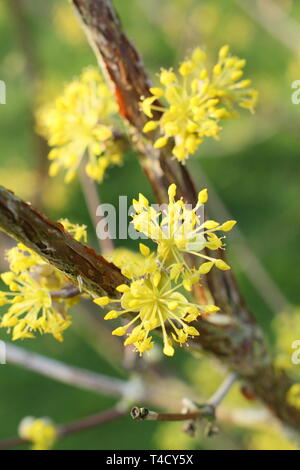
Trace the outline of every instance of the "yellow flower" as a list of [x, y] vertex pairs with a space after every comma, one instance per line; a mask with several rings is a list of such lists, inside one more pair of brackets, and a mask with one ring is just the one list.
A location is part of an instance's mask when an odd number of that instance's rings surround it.
[[[190, 155], [194, 153], [206, 137], [218, 138], [221, 129], [219, 120], [235, 116], [234, 105], [236, 104], [253, 112], [257, 99], [257, 92], [251, 88], [251, 80], [241, 80], [245, 61], [229, 55], [229, 46], [223, 46], [219, 52], [219, 60], [210, 73], [206, 67], [206, 55], [200, 48], [196, 48], [190, 58], [182, 63], [179, 68], [179, 74], [163, 69], [160, 74], [160, 80], [162, 88], [150, 88], [152, 96], [142, 99], [141, 109], [149, 118], [153, 119], [153, 111], [158, 111], [162, 113], [161, 119], [148, 121], [144, 127], [144, 132], [151, 132], [159, 126], [162, 135], [156, 140], [154, 147], [159, 148], [165, 146], [170, 138], [174, 138], [175, 144], [173, 148], [173, 155], [180, 161], [184, 162]], [[162, 97], [166, 102], [165, 107], [159, 103]]]
[[120, 248], [116, 249], [108, 256], [106, 256], [107, 260], [111, 262], [117, 266], [121, 271], [123, 275], [130, 279], [138, 278], [144, 276], [146, 273], [155, 272], [157, 268], [157, 264], [153, 254], [149, 256], [150, 252], [149, 248], [142, 244], [140, 244], [140, 250], [142, 254], [134, 252], [130, 250], [124, 248]]
[[[48, 333], [53, 335], [57, 340], [62, 341], [62, 332], [71, 324], [69, 316], [65, 316], [68, 305], [66, 302], [60, 303], [52, 301], [49, 291], [41, 286], [27, 271], [18, 275], [14, 275], [8, 284], [11, 292], [4, 292], [7, 302], [10, 306], [7, 312], [3, 315], [0, 326], [4, 328], [12, 328], [12, 339], [17, 340], [23, 338], [33, 338], [36, 331], [38, 331], [42, 334]], [[7, 281], [2, 274], [2, 280]]]
[[[143, 233], [158, 245], [159, 262], [170, 271], [171, 279], [177, 280], [181, 276], [184, 281], [184, 287], [189, 291], [192, 284], [198, 282], [200, 275], [208, 273], [214, 265], [221, 270], [226, 270], [230, 268], [223, 260], [213, 258], [204, 253], [204, 249], [216, 250], [223, 247], [223, 242], [221, 238], [216, 235], [216, 231], [228, 231], [232, 229], [236, 222], [232, 220], [221, 224], [211, 220], [204, 221], [203, 215], [198, 215], [199, 211], [208, 198], [207, 190], [205, 189], [200, 192], [198, 196], [198, 202], [194, 209], [184, 204], [183, 199], [175, 200], [176, 192], [176, 184], [169, 185], [169, 204], [159, 212], [149, 205], [149, 201], [140, 193], [139, 200], [134, 200], [133, 204], [136, 214], [133, 215], [133, 222], [135, 229]], [[198, 270], [189, 268], [184, 258], [185, 253], [200, 257], [204, 261], [200, 266]]]
[[42, 334], [48, 333], [53, 335], [57, 340], [62, 341], [62, 332], [71, 325], [70, 316], [65, 315], [67, 311], [73, 304], [78, 302], [78, 296], [71, 299], [53, 299], [51, 295], [51, 290], [59, 290], [70, 284], [65, 275], [45, 261], [21, 243], [7, 251], [7, 258], [9, 262], [10, 271], [2, 274], [1, 277], [4, 283], [9, 287], [10, 291], [0, 291], [0, 305], [10, 305], [7, 311], [3, 316], [0, 322], [0, 327], [5, 328], [12, 329], [12, 339], [15, 340], [22, 338], [33, 338], [36, 331]]
[[75, 16], [71, 14], [70, 7], [67, 3], [58, 3], [55, 7], [53, 13], [53, 23], [56, 30], [59, 35], [60, 35], [68, 42], [73, 46], [77, 46], [85, 42], [85, 38], [81, 27]]
[[[155, 272], [151, 263], [150, 273], [144, 272], [142, 278], [132, 279], [130, 285], [122, 284], [116, 289], [122, 294], [120, 299], [110, 299], [106, 297], [101, 297], [94, 300], [97, 305], [103, 306], [111, 303], [115, 304], [115, 308], [107, 313], [104, 319], [114, 319], [133, 312], [133, 318], [125, 325], [117, 328], [113, 331], [113, 335], [122, 336], [127, 335], [124, 345], [133, 344], [140, 354], [151, 349], [153, 345], [152, 337], [150, 333], [157, 328], [162, 328], [164, 346], [163, 351], [165, 355], [170, 356], [174, 355], [173, 341], [182, 344], [187, 342], [189, 337], [199, 335], [198, 330], [188, 324], [195, 320], [201, 314], [205, 314], [217, 311], [217, 307], [211, 305], [201, 306], [190, 302], [180, 291], [182, 284], [173, 283], [168, 273], [164, 272], [157, 263]], [[145, 253], [145, 258], [153, 256], [141, 246], [141, 251]]]
[[6, 256], [9, 263], [10, 270], [14, 273], [17, 274], [21, 272], [32, 268], [38, 265], [47, 264], [40, 256], [28, 248], [24, 245], [19, 242], [16, 246], [10, 249], [6, 252]]
[[87, 242], [87, 226], [85, 225], [81, 225], [72, 223], [67, 219], [61, 219], [60, 218], [59, 223], [61, 223], [65, 229], [67, 231], [72, 235], [75, 240], [80, 241]]
[[247, 449], [254, 450], [299, 450], [299, 446], [293, 441], [293, 437], [279, 428], [272, 426], [260, 425], [250, 433], [252, 434], [246, 436], [246, 442], [245, 442]]
[[57, 430], [50, 419], [46, 418], [42, 418], [36, 419], [32, 417], [25, 417], [21, 422], [19, 426], [19, 434], [21, 438], [31, 441], [33, 450], [48, 450], [52, 448], [56, 441], [58, 437]]
[[296, 408], [300, 409], [300, 383], [294, 383], [289, 389], [287, 393], [287, 399], [288, 403]]
[[37, 129], [48, 140], [49, 146], [54, 148], [49, 152], [49, 158], [52, 162], [49, 171], [50, 176], [55, 176], [61, 168], [66, 170], [65, 182], [70, 182], [74, 177], [85, 155], [87, 159], [85, 168], [88, 175], [97, 181], [102, 181], [106, 170], [108, 166], [122, 163], [122, 151], [120, 145], [113, 140], [113, 135], [111, 119], [117, 112], [117, 107], [111, 92], [101, 76], [95, 68], [89, 68], [76, 80], [67, 85], [62, 95], [56, 99], [55, 103], [42, 107], [37, 113]]
[[278, 369], [289, 369], [290, 372], [296, 380], [300, 380], [299, 368], [295, 367], [291, 359], [293, 354], [296, 350], [293, 347], [293, 343], [296, 338], [300, 338], [300, 312], [299, 308], [290, 308], [275, 315], [271, 325], [274, 333], [276, 344], [276, 355], [275, 362]]

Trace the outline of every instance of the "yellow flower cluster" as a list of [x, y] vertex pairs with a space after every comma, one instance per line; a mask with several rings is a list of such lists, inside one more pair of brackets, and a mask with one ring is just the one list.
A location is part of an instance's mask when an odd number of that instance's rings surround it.
[[29, 272], [24, 272], [17, 275], [12, 272], [3, 273], [1, 278], [8, 286], [11, 292], [0, 292], [0, 305], [10, 304], [8, 312], [3, 315], [0, 326], [6, 328], [13, 328], [12, 340], [35, 337], [34, 332], [38, 331], [42, 334], [48, 333], [53, 335], [57, 340], [62, 341], [62, 333], [70, 324], [70, 317], [66, 316], [67, 302], [59, 303], [53, 301], [49, 291], [42, 287], [41, 283], [32, 278]]
[[247, 432], [245, 442], [247, 449], [252, 450], [274, 450], [278, 451], [283, 450], [299, 450], [299, 446], [294, 442], [294, 438], [291, 434], [283, 431], [285, 430], [279, 427], [263, 425], [259, 425], [255, 429], [251, 430], [250, 436]]
[[[130, 285], [121, 284], [117, 289], [122, 295], [120, 299], [111, 299], [107, 297], [100, 297], [93, 301], [102, 307], [112, 303], [116, 305], [116, 309], [109, 311], [105, 317], [106, 320], [116, 319], [130, 312], [136, 313], [133, 319], [124, 326], [119, 327], [113, 331], [113, 335], [122, 336], [128, 333], [124, 345], [133, 344], [140, 354], [153, 348], [153, 343], [150, 332], [160, 326], [162, 330], [164, 343], [164, 354], [171, 356], [175, 353], [172, 344], [172, 339], [181, 344], [185, 343], [189, 336], [196, 336], [200, 333], [189, 323], [195, 320], [200, 315], [214, 312], [219, 309], [212, 305], [201, 306], [191, 302], [179, 291], [182, 285], [172, 282], [169, 275], [160, 268], [150, 251], [151, 250], [141, 243], [140, 248], [143, 257], [138, 266], [127, 264], [127, 273], [130, 279]], [[135, 327], [131, 328], [135, 323], [139, 323]]]
[[294, 383], [289, 389], [287, 393], [287, 401], [290, 405], [296, 407], [294, 408], [300, 409], [300, 383]]
[[[176, 192], [176, 185], [172, 184], [169, 188], [169, 204], [160, 212], [151, 207], [148, 200], [140, 193], [139, 200], [134, 200], [133, 204], [136, 214], [133, 215], [133, 223], [136, 230], [143, 233], [157, 244], [158, 261], [170, 271], [170, 277], [176, 281], [181, 277], [186, 290], [191, 290], [192, 285], [198, 282], [200, 274], [207, 274], [214, 265], [221, 270], [231, 269], [223, 260], [210, 257], [204, 251], [205, 249], [216, 250], [223, 248], [223, 241], [215, 232], [220, 231], [226, 232], [231, 230], [237, 221], [231, 220], [221, 224], [213, 220], [204, 220], [204, 214], [203, 205], [208, 201], [208, 193], [206, 189], [199, 192], [197, 205], [193, 208], [186, 205], [182, 199], [175, 200]], [[198, 269], [190, 269], [184, 257], [187, 253], [205, 260]], [[203, 212], [201, 217], [200, 212]]]
[[[195, 152], [206, 137], [218, 138], [221, 129], [220, 120], [235, 116], [236, 112], [233, 106], [238, 105], [253, 112], [257, 101], [258, 92], [251, 87], [251, 80], [242, 78], [245, 61], [229, 54], [229, 48], [227, 45], [220, 48], [218, 61], [211, 71], [207, 69], [205, 52], [201, 48], [196, 48], [189, 59], [183, 62], [179, 68], [179, 75], [170, 70], [162, 70], [160, 74], [161, 87], [150, 88], [151, 96], [141, 100], [141, 109], [150, 119], [143, 128], [145, 133], [160, 129], [161, 136], [155, 141], [154, 148], [160, 148], [165, 146], [170, 138], [174, 138], [175, 144], [172, 151], [175, 158], [182, 162]], [[155, 111], [161, 113], [160, 119], [156, 120], [154, 116]], [[160, 102], [161, 98], [167, 102], [164, 107]]]
[[21, 422], [19, 426], [19, 434], [21, 438], [32, 442], [32, 450], [48, 450], [52, 448], [56, 441], [58, 436], [56, 427], [53, 424], [50, 419], [46, 418], [40, 418], [36, 419], [32, 417], [25, 417]]
[[292, 359], [294, 353], [297, 353], [297, 349], [294, 349], [293, 344], [296, 338], [300, 338], [300, 312], [299, 308], [289, 308], [274, 316], [272, 323], [272, 329], [275, 340], [275, 349], [276, 353], [275, 360], [276, 367], [279, 369], [286, 369], [295, 380], [300, 380], [300, 373], [299, 368], [294, 366]]
[[[62, 332], [71, 325], [71, 319], [67, 312], [69, 308], [78, 302], [78, 297], [67, 299], [52, 297], [51, 292], [60, 290], [70, 284], [65, 275], [45, 261], [38, 255], [21, 243], [7, 251], [7, 259], [9, 263], [9, 271], [2, 274], [1, 279], [8, 287], [10, 291], [0, 291], [0, 306], [10, 305], [0, 322], [0, 327], [12, 330], [12, 339], [33, 338], [36, 332], [43, 334], [51, 334], [59, 341], [63, 340]], [[68, 221], [64, 221], [68, 229], [79, 239], [86, 236], [84, 226], [74, 225]]]
[[70, 233], [75, 240], [84, 242], [85, 244], [87, 241], [87, 226], [85, 225], [81, 225], [72, 223], [67, 219], [60, 219], [59, 222], [63, 225], [64, 229]]
[[61, 169], [66, 169], [65, 181], [70, 182], [75, 176], [77, 171], [83, 160], [87, 174], [98, 182], [102, 182], [106, 169], [111, 165], [120, 165], [123, 159], [120, 144], [113, 139], [112, 119], [117, 112], [117, 106], [111, 92], [101, 76], [95, 68], [89, 68], [83, 72], [81, 76], [66, 86], [63, 94], [56, 99], [55, 103], [41, 107], [37, 113], [37, 129], [48, 141], [49, 146], [54, 148], [49, 152], [49, 157], [52, 161], [49, 172], [51, 176], [55, 176]]
[[85, 44], [85, 39], [84, 34], [80, 25], [75, 16], [71, 14], [70, 7], [67, 3], [59, 3], [54, 6], [52, 22], [53, 20], [53, 25], [58, 35], [60, 35], [65, 41], [69, 43], [75, 47], [81, 44]]
[[[176, 187], [173, 183], [169, 188], [169, 203], [162, 213], [156, 211], [144, 196], [140, 194], [139, 201], [134, 201], [134, 206], [136, 213], [133, 217], [133, 223], [136, 229], [145, 234], [157, 244], [157, 252], [151, 252], [145, 244], [140, 244], [140, 255], [130, 256], [126, 250], [120, 250], [111, 255], [111, 259], [128, 279], [128, 284], [119, 285], [117, 290], [121, 295], [119, 299], [112, 299], [106, 296], [94, 299], [95, 304], [105, 307], [112, 303], [116, 306], [106, 314], [105, 319], [116, 319], [133, 312], [132, 320], [114, 330], [113, 334], [119, 336], [127, 335], [124, 345], [133, 344], [140, 354], [153, 348], [152, 331], [158, 328], [162, 330], [164, 346], [163, 351], [167, 356], [174, 356], [173, 342], [183, 344], [187, 342], [189, 337], [193, 337], [199, 335], [198, 329], [189, 324], [197, 319], [199, 315], [206, 315], [220, 310], [214, 305], [201, 305], [191, 302], [184, 290], [191, 291], [192, 285], [198, 282], [201, 274], [205, 274], [215, 265], [221, 269], [230, 269], [224, 261], [209, 257], [202, 252], [207, 248], [215, 250], [223, 246], [221, 239], [215, 234], [216, 230], [229, 231], [236, 222], [230, 221], [220, 224], [213, 221], [203, 222], [197, 214], [197, 210], [207, 201], [207, 190], [199, 192], [198, 203], [195, 208], [191, 209], [185, 206], [182, 199], [175, 201]], [[184, 257], [186, 253], [199, 256], [206, 261], [197, 269], [189, 267]]]
[[[121, 271], [124, 276], [130, 279], [141, 278], [148, 273], [154, 273], [157, 268], [157, 264], [156, 260], [153, 256], [144, 256], [140, 253], [134, 252], [128, 249], [122, 248], [117, 248], [107, 256], [106, 255], [107, 260], [111, 262], [117, 266]], [[142, 243], [140, 246], [140, 251], [148, 253], [148, 249]]]

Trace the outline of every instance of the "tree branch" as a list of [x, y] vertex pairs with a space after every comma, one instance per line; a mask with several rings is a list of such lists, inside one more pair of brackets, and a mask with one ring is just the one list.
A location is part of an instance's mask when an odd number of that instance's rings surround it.
[[81, 294], [81, 292], [79, 288], [72, 284], [71, 284], [67, 286], [61, 289], [62, 290], [51, 291], [50, 294], [53, 299], [67, 299], [75, 297]]
[[6, 343], [6, 357], [7, 363], [16, 365], [69, 385], [88, 390], [117, 397], [122, 397], [128, 392], [128, 382], [120, 379], [118, 379], [83, 369], [67, 365], [59, 361], [34, 353], [25, 350], [19, 347]]
[[91, 248], [74, 240], [61, 224], [53, 222], [44, 215], [0, 185], [0, 228], [17, 240], [25, 244], [67, 275], [74, 283], [80, 286], [89, 293], [100, 297], [104, 293], [113, 296], [118, 296], [115, 288], [126, 281], [119, 269], [99, 255]]
[[237, 379], [237, 375], [235, 373], [231, 373], [224, 381], [208, 401], [204, 404], [199, 406], [189, 400], [183, 399], [184, 407], [182, 413], [160, 413], [146, 409], [148, 408], [140, 408], [136, 406], [131, 409], [131, 417], [135, 420], [141, 421], [145, 420], [158, 421], [176, 421], [195, 420], [203, 418], [215, 418], [216, 410], [219, 405], [225, 397]]
[[194, 390], [172, 375], [164, 373], [162, 376], [149, 367], [146, 368], [137, 375], [136, 373], [128, 379], [124, 380], [118, 378], [112, 377], [69, 365], [42, 355], [27, 351], [22, 348], [6, 342], [6, 359], [8, 364], [12, 364], [42, 375], [65, 384], [112, 397], [117, 397], [124, 400], [124, 403], [145, 403], [156, 407], [170, 409], [170, 410], [177, 409], [182, 400], [182, 396], [188, 396], [195, 400], [198, 395]]
[[298, 22], [287, 14], [278, 4], [271, 0], [235, 0], [238, 6], [243, 10], [255, 21], [259, 24], [275, 38], [297, 55], [299, 54], [300, 30], [300, 26]]
[[120, 406], [116, 406], [112, 408], [103, 412], [98, 413], [84, 418], [63, 426], [60, 426], [59, 433], [60, 437], [63, 437], [97, 426], [116, 419], [126, 414], [126, 408]]
[[[126, 413], [126, 409], [122, 408], [117, 405], [117, 406], [100, 413], [80, 419], [69, 424], [58, 427], [57, 431], [59, 438], [60, 438], [98, 426], [110, 421], [114, 420], [122, 416]], [[15, 437], [16, 438], [11, 438], [0, 441], [0, 449], [6, 449], [19, 446], [24, 444], [28, 444], [30, 441], [21, 438]]]
[[184, 421], [201, 419], [201, 418], [213, 416], [214, 411], [212, 406], [207, 405], [202, 407], [197, 411], [182, 413], [161, 413], [149, 410], [146, 408], [133, 407], [131, 410], [131, 416], [133, 420], [140, 421]]
[[228, 393], [235, 382], [236, 382], [237, 378], [237, 374], [233, 373], [232, 373], [227, 377], [225, 379], [220, 386], [208, 401], [207, 403], [215, 408], [220, 404]]
[[9, 449], [11, 448], [20, 446], [27, 443], [27, 441], [21, 438], [17, 437], [11, 437], [13, 438], [8, 438], [2, 441], [0, 441], [0, 450]]
[[97, 217], [97, 209], [101, 204], [100, 196], [99, 195], [95, 181], [87, 175], [85, 168], [86, 162], [86, 157], [79, 167], [79, 178], [81, 187], [91, 220], [97, 237], [98, 245], [100, 250], [103, 254], [111, 252], [114, 248], [114, 244], [112, 238], [110, 237], [103, 239], [98, 238], [97, 229], [98, 220], [101, 221]]

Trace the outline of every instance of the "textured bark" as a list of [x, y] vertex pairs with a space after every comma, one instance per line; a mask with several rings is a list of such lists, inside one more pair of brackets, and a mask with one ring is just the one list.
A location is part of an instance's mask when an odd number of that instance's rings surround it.
[[[186, 202], [196, 203], [196, 191], [187, 169], [171, 157], [172, 142], [160, 151], [153, 149], [153, 142], [156, 137], [155, 131], [149, 136], [142, 135], [142, 129], [146, 119], [139, 107], [140, 96], [149, 96], [150, 82], [137, 52], [122, 30], [121, 24], [110, 0], [71, 0], [79, 16], [96, 55], [114, 90], [120, 113], [131, 125], [135, 143], [142, 154], [141, 162], [159, 201], [164, 203], [167, 198], [167, 189], [170, 183], [176, 183], [179, 193]], [[201, 335], [191, 343], [190, 348], [196, 350], [200, 346], [218, 357], [247, 381], [253, 390], [282, 421], [300, 430], [300, 411], [289, 405], [286, 400], [286, 393], [292, 383], [283, 372], [275, 371], [270, 358], [263, 334], [244, 302], [231, 271], [224, 272], [213, 270], [207, 278], [210, 292], [216, 303], [231, 321], [225, 326], [212, 324], [204, 320], [200, 320], [195, 324], [201, 329]]]
[[74, 282], [88, 292], [95, 295], [100, 296], [106, 293], [113, 296], [118, 295], [115, 290], [116, 286], [124, 282], [124, 278], [117, 267], [106, 261], [103, 257], [99, 255], [92, 249], [74, 240], [61, 224], [52, 221], [44, 215], [0, 185], [0, 228], [18, 241], [23, 243], [36, 252], [56, 267], [62, 271]]

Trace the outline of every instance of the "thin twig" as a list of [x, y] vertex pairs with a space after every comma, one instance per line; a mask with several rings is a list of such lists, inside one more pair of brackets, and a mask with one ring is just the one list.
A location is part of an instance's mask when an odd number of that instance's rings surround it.
[[63, 437], [100, 425], [106, 422], [114, 420], [120, 417], [125, 415], [127, 410], [123, 407], [124, 408], [117, 406], [110, 409], [82, 419], [73, 422], [67, 425], [61, 426], [60, 427], [58, 432], [61, 437]]
[[35, 353], [29, 352], [19, 347], [6, 343], [6, 359], [8, 363], [16, 365], [69, 385], [103, 394], [110, 396], [121, 397], [127, 394], [128, 388], [128, 382], [123, 380], [107, 376], [80, 368], [74, 367], [61, 362]]
[[131, 410], [131, 415], [132, 419], [139, 421], [181, 421], [194, 420], [206, 417], [211, 417], [214, 415], [214, 411], [213, 407], [209, 405], [206, 405], [197, 411], [182, 413], [161, 413], [149, 410], [146, 408], [133, 407]]
[[[68, 436], [73, 434], [79, 432], [98, 426], [105, 423], [116, 419], [122, 416], [126, 413], [126, 408], [118, 406], [116, 406], [103, 412], [98, 413], [78, 420], [66, 425], [58, 426], [57, 433], [60, 438]], [[0, 449], [8, 449], [13, 447], [17, 447], [21, 445], [31, 443], [28, 440], [16, 437], [0, 441]]]
[[141, 408], [136, 406], [131, 409], [131, 417], [135, 420], [142, 421], [146, 420], [151, 421], [180, 421], [195, 420], [205, 418], [214, 418], [215, 416], [216, 409], [227, 394], [238, 377], [236, 373], [232, 373], [226, 377], [224, 381], [218, 389], [206, 403], [202, 405], [198, 405], [191, 401], [184, 398], [184, 410], [180, 413], [162, 413], [150, 410], [146, 408]]
[[271, 0], [235, 0], [238, 5], [242, 9], [253, 19], [262, 26], [273, 36], [293, 52], [299, 55], [300, 31], [300, 26], [298, 22], [286, 14], [286, 12]]
[[236, 373], [232, 373], [226, 377], [224, 381], [221, 385], [208, 401], [207, 404], [211, 406], [216, 409], [227, 394], [237, 379], [237, 375]]
[[255, 427], [259, 425], [268, 423], [275, 427], [281, 428], [279, 421], [275, 419], [273, 415], [265, 408], [228, 408], [224, 406], [219, 408], [218, 415], [218, 420], [244, 427]]
[[17, 447], [27, 443], [27, 441], [21, 438], [17, 437], [11, 437], [13, 438], [9, 438], [2, 441], [0, 441], [0, 450], [2, 450]]
[[117, 397], [123, 399], [125, 403], [129, 402], [134, 403], [148, 403], [158, 407], [174, 409], [180, 402], [183, 395], [193, 396], [195, 399], [197, 395], [191, 387], [186, 385], [175, 377], [169, 374], [165, 374], [162, 378], [149, 367], [138, 374], [136, 373], [127, 379], [122, 379], [109, 376], [69, 365], [42, 355], [27, 351], [22, 348], [6, 342], [6, 362], [20, 367], [65, 384], [112, 397]]
[[[222, 409], [220, 412], [219, 419], [232, 424], [237, 424], [241, 426], [252, 427], [271, 421], [273, 426], [279, 427], [279, 423], [274, 418], [266, 409], [250, 409]], [[105, 411], [73, 422], [69, 424], [60, 426], [58, 429], [58, 434], [63, 437], [94, 427], [113, 420], [125, 415], [127, 411], [117, 405], [117, 406]], [[14, 437], [0, 441], [0, 449], [7, 449], [17, 447], [28, 443], [29, 442], [18, 437]], [[198, 413], [191, 413], [188, 415], [179, 415], [173, 414], [171, 418], [179, 417], [176, 421], [181, 421], [191, 419], [193, 420], [199, 418]], [[168, 414], [161, 414], [160, 417], [166, 417]], [[164, 421], [164, 419], [154, 419], [157, 421]], [[170, 420], [175, 422], [175, 419]]]
[[80, 289], [72, 284], [69, 285], [59, 290], [53, 291], [50, 292], [51, 297], [54, 299], [59, 299], [59, 298], [63, 299], [67, 299], [75, 297], [81, 294], [81, 293]]
[[79, 169], [79, 175], [81, 186], [90, 215], [95, 231], [97, 238], [100, 251], [103, 254], [111, 252], [114, 248], [114, 244], [112, 240], [111, 236], [109, 232], [107, 233], [108, 237], [106, 238], [100, 238], [97, 233], [97, 225], [101, 219], [97, 218], [97, 209], [100, 207], [101, 203], [100, 197], [95, 183], [87, 174], [85, 170], [85, 162], [83, 161]]

